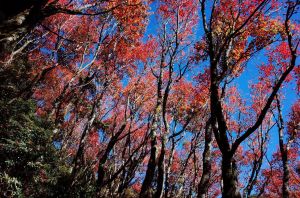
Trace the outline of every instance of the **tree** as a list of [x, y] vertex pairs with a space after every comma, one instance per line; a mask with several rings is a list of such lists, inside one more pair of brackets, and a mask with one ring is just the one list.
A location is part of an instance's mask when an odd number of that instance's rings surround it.
[[[293, 15], [295, 9], [300, 2], [288, 2], [286, 16], [282, 26], [287, 39], [290, 52], [290, 61], [288, 66], [279, 77], [272, 90], [259, 116], [252, 126], [250, 127], [242, 134], [230, 145], [230, 141], [227, 136], [228, 128], [219, 91], [222, 90], [222, 84], [225, 87], [231, 79], [238, 75], [243, 70], [243, 66], [253, 53], [264, 48], [273, 42], [273, 38], [277, 33], [276, 28], [272, 27], [272, 23], [266, 24], [262, 22], [268, 18], [265, 12], [270, 1], [260, 1], [253, 3], [242, 4], [233, 1], [219, 4], [215, 0], [212, 6], [210, 19], [206, 18], [206, 2], [201, 0], [201, 11], [205, 36], [204, 41], [206, 45], [204, 50], [208, 55], [210, 63], [210, 95], [212, 128], [217, 142], [222, 154], [222, 176], [224, 188], [222, 193], [224, 197], [241, 197], [238, 187], [235, 153], [242, 142], [255, 132], [257, 128], [261, 125], [276, 95], [282, 84], [295, 66], [296, 54], [298, 43], [294, 43], [290, 28], [290, 19]], [[262, 28], [276, 30], [262, 34]], [[251, 41], [244, 39], [252, 35]], [[224, 17], [222, 13], [229, 15]], [[221, 33], [221, 29], [227, 29]], [[271, 5], [271, 10], [274, 6], [275, 5]]]
[[[12, 1], [2, 1], [0, 5], [1, 9], [0, 11], [1, 15], [0, 22], [0, 35], [1, 57], [5, 57], [7, 52], [13, 50], [13, 53], [18, 53], [31, 42], [34, 40], [28, 39], [24, 42], [22, 42], [26, 39], [27, 35], [49, 17], [70, 16], [86, 16], [90, 18], [97, 16], [101, 17], [106, 16], [114, 12], [114, 14], [120, 14], [120, 10], [131, 10], [131, 6], [138, 10], [143, 6], [143, 2], [136, 1], [132, 3], [129, 3], [121, 0], [109, 3], [94, 1], [83, 1], [45, 0], [31, 0], [24, 2], [19, 2], [14, 0]], [[19, 50], [14, 51], [14, 50], [18, 45], [21, 42]]]
[[[163, 33], [158, 39], [156, 56], [153, 60], [151, 71], [156, 79], [157, 83], [156, 88], [157, 86], [156, 102], [149, 134], [151, 139], [151, 147], [150, 156], [144, 181], [142, 187], [140, 197], [151, 197], [150, 189], [155, 175], [156, 166], [158, 171], [157, 188], [154, 197], [162, 197], [165, 181], [165, 161], [166, 145], [168, 140], [167, 136], [170, 132], [170, 122], [168, 119], [168, 102], [171, 92], [173, 84], [179, 81], [190, 66], [190, 60], [184, 61], [180, 61], [180, 54], [189, 44], [188, 37], [189, 39], [195, 21], [195, 17], [194, 13], [196, 12], [195, 2], [192, 1], [174, 2], [165, 1], [160, 4], [158, 8], [158, 12], [161, 23], [159, 31]], [[157, 160], [158, 141], [160, 140], [161, 144], [160, 153]], [[164, 128], [160, 127], [163, 123]], [[178, 72], [174, 73], [176, 68]]]
[[25, 57], [19, 57], [13, 64], [14, 67], [0, 73], [0, 77], [2, 84], [0, 101], [1, 105], [0, 112], [1, 113], [0, 120], [1, 131], [0, 144], [1, 161], [0, 166], [1, 172], [0, 176], [1, 196], [6, 197], [13, 197], [30, 196], [34, 197], [47, 196], [55, 196], [63, 192], [64, 184], [61, 177], [69, 177], [68, 167], [59, 158], [57, 150], [52, 141], [52, 123], [41, 117], [37, 117], [35, 113], [36, 107], [34, 100], [25, 100], [21, 97], [17, 97], [22, 90], [29, 82], [29, 76], [23, 71], [30, 67]]

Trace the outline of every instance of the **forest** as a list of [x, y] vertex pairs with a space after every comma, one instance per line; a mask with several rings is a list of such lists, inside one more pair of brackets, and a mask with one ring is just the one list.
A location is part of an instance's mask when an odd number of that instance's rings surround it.
[[300, 62], [298, 58], [300, 50], [300, 0], [0, 0], [0, 197], [7, 198], [65, 198], [273, 198], [300, 198]]

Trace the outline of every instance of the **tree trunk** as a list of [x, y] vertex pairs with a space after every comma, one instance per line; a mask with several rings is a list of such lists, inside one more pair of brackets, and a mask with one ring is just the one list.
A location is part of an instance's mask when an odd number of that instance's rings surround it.
[[208, 121], [205, 131], [205, 147], [203, 153], [203, 170], [200, 182], [198, 186], [198, 193], [197, 197], [200, 198], [205, 198], [208, 190], [210, 177], [211, 175], [211, 150], [212, 144], [211, 146], [212, 138], [212, 132], [210, 126], [210, 121]]
[[244, 190], [244, 198], [248, 198], [251, 197], [251, 193], [255, 184], [257, 183], [257, 179], [262, 166], [264, 155], [265, 157], [264, 145], [266, 141], [268, 132], [272, 129], [270, 127], [267, 131], [267, 135], [266, 133], [264, 138], [263, 133], [261, 128], [260, 130], [258, 140], [259, 142], [260, 140], [260, 154], [258, 160], [256, 157], [253, 162], [252, 171], [248, 181], [248, 183]]
[[156, 132], [158, 128], [157, 122], [158, 120], [158, 110], [160, 106], [159, 104], [156, 109], [156, 112], [153, 121], [150, 133], [151, 139], [151, 145], [150, 158], [148, 162], [146, 174], [141, 188], [140, 197], [143, 198], [148, 198], [152, 197], [152, 192], [150, 191], [152, 186], [152, 184], [155, 174], [156, 167], [157, 163], [156, 164], [157, 146], [157, 136]]
[[155, 176], [155, 172], [157, 164], [156, 162], [157, 148], [157, 132], [159, 128], [158, 123], [160, 119], [162, 107], [162, 83], [163, 71], [162, 64], [163, 66], [164, 55], [163, 55], [161, 60], [160, 71], [159, 75], [157, 79], [158, 80], [157, 85], [157, 101], [154, 113], [152, 124], [150, 131], [151, 143], [151, 148], [150, 159], [149, 159], [146, 173], [145, 178], [142, 185], [140, 195], [141, 198], [149, 198], [153, 196], [152, 192], [150, 191], [154, 176]]
[[141, 190], [140, 195], [141, 198], [151, 198], [151, 191], [150, 193], [152, 182], [154, 177], [156, 166], [156, 161], [157, 143], [157, 139], [156, 134], [153, 138], [152, 136], [151, 145], [151, 149], [150, 158], [148, 164], [146, 173], [145, 178], [143, 182]]
[[158, 173], [157, 190], [155, 196], [155, 198], [161, 198], [163, 194], [164, 185], [165, 181], [165, 161], [164, 163], [165, 157], [165, 146], [166, 138], [164, 137], [162, 137], [162, 144], [161, 151], [158, 163]]
[[223, 153], [222, 167], [222, 171], [223, 187], [222, 197], [225, 198], [241, 198], [241, 195], [239, 191], [238, 185], [237, 168], [235, 162], [235, 161], [233, 158], [226, 156], [225, 157]]
[[100, 158], [99, 163], [98, 169], [97, 174], [98, 172], [97, 187], [97, 191], [100, 191], [102, 186], [103, 186], [104, 178], [106, 177], [105, 170], [104, 166], [109, 156], [109, 154], [113, 149], [118, 140], [119, 137], [124, 130], [126, 126], [126, 122], [124, 122], [116, 134], [112, 137], [107, 146], [105, 150], [104, 155]]
[[169, 196], [168, 197], [169, 192], [169, 187], [170, 189], [169, 182], [169, 177], [171, 166], [173, 162], [173, 160], [175, 149], [175, 141], [176, 140], [172, 139], [172, 144], [170, 156], [168, 162], [167, 168], [166, 171], [165, 186], [165, 196], [163, 197], [168, 198]]
[[244, 195], [242, 195], [246, 198], [250, 197], [252, 191], [255, 184], [256, 184], [257, 180], [258, 174], [260, 171], [262, 164], [263, 155], [262, 153], [259, 159], [254, 161], [253, 164], [253, 166], [250, 178], [249, 179], [248, 185], [246, 187], [244, 191]]
[[289, 198], [289, 174], [288, 163], [288, 159], [287, 152], [285, 151], [282, 152], [282, 148], [284, 148], [280, 145], [281, 154], [282, 158], [283, 168], [283, 180], [282, 193], [282, 197], [285, 198]]
[[76, 179], [75, 180], [78, 171], [79, 171], [82, 164], [81, 164], [84, 160], [84, 148], [87, 137], [87, 135], [93, 124], [96, 117], [96, 102], [94, 102], [90, 116], [88, 121], [81, 135], [79, 143], [79, 147], [77, 151], [73, 161], [74, 167], [72, 171], [72, 179], [74, 179], [74, 181], [71, 181], [74, 183]]
[[289, 178], [288, 159], [288, 152], [287, 154], [288, 148], [288, 144], [285, 145], [284, 142], [284, 123], [281, 110], [281, 105], [278, 96], [276, 98], [277, 103], [278, 115], [278, 124], [277, 122], [278, 127], [279, 143], [282, 161], [283, 167], [283, 174], [282, 183], [283, 181], [282, 188], [282, 197], [285, 198], [289, 198]]

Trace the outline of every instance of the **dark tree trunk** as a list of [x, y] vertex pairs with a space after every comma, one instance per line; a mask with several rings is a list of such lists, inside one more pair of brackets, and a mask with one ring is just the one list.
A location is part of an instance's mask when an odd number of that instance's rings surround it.
[[210, 177], [211, 175], [211, 151], [212, 133], [210, 125], [210, 121], [208, 121], [206, 126], [205, 133], [205, 147], [203, 153], [203, 170], [200, 182], [198, 186], [198, 193], [197, 197], [200, 198], [205, 198], [208, 190]]
[[248, 184], [245, 189], [244, 191], [244, 195], [242, 195], [246, 198], [250, 197], [252, 191], [255, 184], [256, 184], [258, 175], [260, 171], [262, 165], [263, 155], [262, 153], [258, 160], [256, 159], [254, 160], [251, 174], [249, 180]]
[[154, 115], [150, 131], [151, 143], [151, 151], [146, 173], [141, 189], [140, 196], [142, 198], [149, 198], [153, 197], [153, 192], [151, 192], [152, 183], [155, 175], [155, 172], [157, 164], [156, 160], [157, 150], [157, 136], [158, 128], [159, 130], [158, 124], [160, 120], [162, 107], [162, 85], [163, 69], [162, 67], [164, 59], [164, 52], [161, 60], [160, 71], [158, 78], [157, 76], [157, 101], [154, 113]]
[[277, 95], [276, 99], [277, 103], [278, 115], [278, 121], [277, 125], [278, 125], [279, 144], [281, 155], [283, 167], [283, 174], [282, 183], [283, 181], [282, 188], [282, 197], [285, 198], [289, 198], [289, 178], [288, 159], [288, 146], [290, 145], [284, 143], [284, 125], [283, 116], [282, 116], [280, 100], [279, 99]]
[[[248, 181], [248, 183], [244, 190], [244, 198], [248, 198], [251, 197], [251, 193], [253, 189], [255, 184], [257, 183], [257, 179], [262, 166], [263, 160], [264, 157], [266, 152], [264, 148], [264, 146], [267, 140], [267, 136], [272, 127], [268, 129], [264, 137], [263, 133], [261, 128], [260, 130], [258, 140], [260, 143], [260, 153], [259, 157], [254, 159], [252, 163], [252, 171]], [[253, 151], [254, 153], [254, 150]]]
[[88, 121], [81, 135], [79, 143], [79, 147], [77, 151], [73, 161], [74, 167], [72, 173], [73, 184], [76, 180], [76, 177], [79, 170], [82, 165], [81, 162], [83, 162], [84, 156], [84, 148], [87, 137], [87, 135], [93, 124], [96, 117], [96, 101], [95, 101], [92, 108], [92, 112], [91, 113]]
[[289, 198], [289, 175], [288, 162], [288, 158], [286, 150], [282, 150], [284, 149], [284, 146], [280, 144], [281, 156], [282, 156], [283, 170], [283, 180], [282, 193], [282, 197], [285, 198]]
[[126, 126], [126, 122], [122, 124], [122, 125], [118, 131], [111, 139], [108, 144], [103, 156], [101, 158], [99, 161], [98, 172], [97, 170], [98, 175], [97, 184], [97, 190], [100, 191], [102, 186], [103, 186], [103, 183], [106, 176], [105, 172], [105, 168], [104, 166], [109, 156], [109, 154], [112, 150], [117, 142], [119, 137], [124, 130]]
[[155, 173], [156, 165], [156, 161], [157, 143], [157, 138], [158, 137], [154, 136], [151, 141], [151, 149], [150, 158], [148, 164], [146, 173], [145, 178], [143, 182], [141, 190], [140, 195], [141, 198], [149, 198], [153, 197], [151, 195], [150, 189], [151, 190], [153, 180]]
[[237, 169], [236, 164], [233, 158], [226, 156], [225, 157], [223, 153], [222, 167], [222, 171], [223, 187], [222, 197], [225, 198], [241, 198], [241, 195], [238, 188], [238, 180]]
[[162, 146], [160, 156], [158, 160], [158, 175], [157, 186], [157, 190], [155, 196], [155, 198], [161, 198], [163, 194], [164, 185], [165, 179], [165, 161], [164, 163], [165, 157], [165, 141], [166, 141], [164, 137], [163, 136], [162, 142]]

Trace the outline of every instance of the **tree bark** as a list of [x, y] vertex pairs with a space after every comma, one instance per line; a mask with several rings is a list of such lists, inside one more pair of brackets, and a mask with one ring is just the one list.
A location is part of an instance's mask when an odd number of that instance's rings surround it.
[[168, 162], [166, 171], [165, 186], [165, 196], [163, 197], [168, 198], [169, 194], [169, 187], [170, 189], [169, 182], [169, 177], [171, 166], [173, 162], [173, 160], [175, 149], [176, 144], [174, 138], [172, 138], [172, 143], [170, 156]]
[[[252, 169], [251, 174], [248, 180], [248, 183], [244, 190], [243, 195], [246, 198], [247, 198], [251, 197], [251, 193], [253, 189], [257, 182], [257, 179], [261, 170], [262, 165], [264, 156], [265, 156], [266, 152], [264, 148], [264, 146], [267, 140], [267, 136], [269, 132], [272, 128], [273, 126], [268, 128], [266, 134], [264, 135], [263, 136], [262, 125], [261, 128], [259, 132], [258, 140], [260, 147], [260, 152], [259, 156], [255, 157], [255, 158], [252, 163]], [[254, 148], [253, 151], [254, 152], [255, 152]]]
[[208, 121], [206, 125], [205, 132], [205, 147], [203, 153], [203, 170], [200, 182], [198, 186], [198, 193], [197, 197], [200, 198], [205, 198], [208, 190], [210, 177], [211, 175], [211, 150], [212, 144], [211, 146], [212, 138], [212, 133], [210, 125], [210, 121]]
[[[87, 135], [89, 131], [93, 124], [96, 117], [96, 107], [97, 109], [96, 100], [93, 105], [91, 115], [90, 113], [89, 119], [81, 135], [79, 143], [79, 147], [77, 151], [73, 161], [74, 167], [72, 171], [72, 179], [75, 179], [78, 171], [79, 170], [81, 165], [82, 165], [81, 162], [83, 162], [84, 154], [84, 148], [87, 137]], [[76, 181], [72, 181], [73, 183]]]
[[151, 187], [155, 172], [156, 166], [156, 161], [157, 143], [157, 139], [156, 134], [151, 140], [151, 149], [150, 158], [147, 167], [147, 169], [144, 181], [143, 182], [140, 194], [140, 198], [151, 198], [151, 193], [150, 191]]
[[98, 175], [97, 184], [97, 190], [100, 191], [102, 186], [103, 186], [104, 178], [106, 177], [105, 170], [104, 166], [109, 156], [109, 154], [112, 150], [117, 142], [119, 137], [124, 130], [126, 126], [126, 122], [124, 122], [118, 131], [111, 139], [108, 144], [104, 153], [104, 154], [99, 161], [98, 172], [97, 170]]
[[241, 195], [239, 191], [238, 184], [238, 180], [237, 169], [236, 164], [234, 159], [230, 157], [223, 154], [222, 163], [222, 170], [223, 188], [222, 197], [225, 198], [241, 198]]
[[277, 123], [278, 127], [279, 143], [283, 167], [283, 174], [282, 183], [283, 181], [282, 188], [282, 197], [285, 198], [289, 198], [289, 178], [288, 159], [288, 144], [285, 144], [284, 141], [284, 123], [282, 114], [280, 101], [277, 95], [276, 97], [278, 113], [278, 119]]
[[156, 160], [157, 150], [157, 132], [159, 128], [158, 125], [159, 120], [160, 120], [162, 108], [162, 90], [163, 64], [164, 60], [165, 52], [162, 52], [162, 56], [161, 60], [159, 76], [157, 76], [157, 99], [156, 106], [154, 111], [154, 115], [150, 131], [151, 143], [151, 148], [150, 159], [149, 159], [146, 173], [145, 178], [142, 185], [140, 194], [140, 198], [148, 198], [152, 197], [151, 187], [155, 174], [155, 172], [157, 164]]
[[165, 181], [165, 146], [166, 138], [164, 137], [162, 137], [162, 144], [160, 156], [158, 162], [158, 175], [157, 186], [157, 190], [155, 196], [155, 198], [161, 198], [163, 194], [163, 192]]
[[263, 155], [262, 153], [258, 160], [256, 159], [254, 160], [253, 165], [253, 166], [250, 178], [249, 179], [248, 185], [246, 187], [244, 191], [244, 197], [246, 198], [250, 197], [252, 191], [255, 184], [256, 184], [258, 175], [260, 171], [262, 165]]

